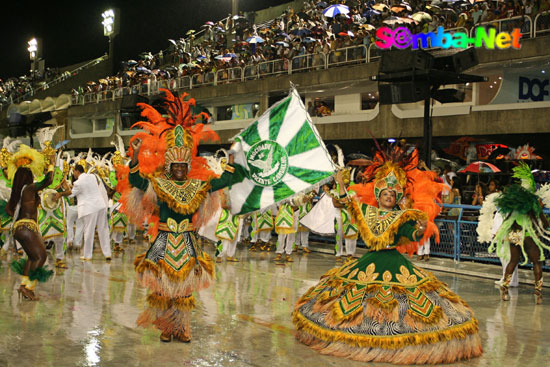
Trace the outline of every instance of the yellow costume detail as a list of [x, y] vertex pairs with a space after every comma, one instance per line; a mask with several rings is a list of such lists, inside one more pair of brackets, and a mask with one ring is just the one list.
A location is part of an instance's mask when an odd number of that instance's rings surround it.
[[365, 204], [360, 205], [354, 200], [349, 203], [349, 208], [356, 219], [359, 230], [364, 241], [371, 250], [379, 250], [384, 249], [394, 242], [394, 238], [400, 226], [409, 221], [427, 220], [427, 215], [421, 211], [412, 209], [388, 212], [386, 217], [382, 220], [379, 219], [379, 209]]
[[23, 227], [38, 234], [40, 234], [40, 232], [38, 224], [35, 219], [20, 219], [15, 222], [13, 226], [13, 230], [14, 232]]
[[182, 185], [170, 180], [158, 177], [150, 180], [154, 190], [158, 197], [167, 204], [169, 208], [181, 214], [192, 214], [196, 212], [202, 202], [206, 197], [210, 188], [209, 184], [202, 181], [193, 179], [185, 181]]

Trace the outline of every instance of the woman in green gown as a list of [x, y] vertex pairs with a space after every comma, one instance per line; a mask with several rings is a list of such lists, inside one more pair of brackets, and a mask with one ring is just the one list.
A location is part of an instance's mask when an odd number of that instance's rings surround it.
[[[297, 328], [297, 339], [321, 353], [363, 361], [387, 362], [394, 364], [428, 364], [449, 363], [478, 356], [482, 353], [477, 321], [468, 305], [431, 273], [414, 265], [396, 249], [400, 246], [409, 246], [432, 234], [434, 230], [433, 220], [439, 209], [432, 212], [439, 189], [430, 173], [422, 172], [415, 168], [407, 170], [392, 162], [384, 162], [382, 158], [375, 173], [375, 179], [368, 184], [352, 187], [361, 201], [347, 195], [341, 172], [336, 175], [341, 202], [350, 210], [358, 225], [360, 233], [369, 251], [359, 259], [349, 261], [340, 267], [332, 269], [322, 276], [320, 282], [309, 290], [298, 300], [293, 313], [293, 321]], [[403, 203], [403, 197], [407, 197], [412, 207], [423, 208], [431, 214], [415, 209], [400, 209], [397, 203]]]

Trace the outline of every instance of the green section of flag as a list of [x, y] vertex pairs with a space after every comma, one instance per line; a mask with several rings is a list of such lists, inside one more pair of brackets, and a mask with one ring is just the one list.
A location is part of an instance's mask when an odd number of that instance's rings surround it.
[[303, 124], [301, 128], [295, 136], [290, 141], [285, 148], [289, 156], [292, 156], [298, 154], [311, 150], [320, 146], [320, 144], [317, 138], [307, 120]]
[[290, 166], [288, 171], [288, 175], [289, 174], [298, 178], [310, 184], [314, 184], [322, 180], [331, 176], [332, 172], [319, 171]]
[[286, 115], [289, 105], [292, 99], [292, 95], [270, 110], [269, 133], [269, 139], [275, 141], [276, 141], [279, 135], [280, 130]]
[[273, 186], [274, 194], [274, 198], [275, 202], [277, 202], [283, 200], [288, 197], [294, 194], [294, 191], [288, 186], [283, 182], [280, 182]]
[[251, 193], [250, 193], [242, 207], [240, 213], [246, 213], [258, 210], [260, 207], [261, 194], [262, 194], [264, 188], [260, 186], [255, 186]]
[[237, 137], [241, 139], [249, 145], [252, 145], [257, 142], [261, 140], [260, 137], [258, 130], [258, 121], [256, 121], [253, 123], [244, 131]]

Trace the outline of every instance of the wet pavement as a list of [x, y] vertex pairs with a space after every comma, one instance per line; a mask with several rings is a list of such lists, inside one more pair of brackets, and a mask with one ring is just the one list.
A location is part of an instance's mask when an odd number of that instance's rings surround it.
[[[241, 262], [216, 264], [216, 282], [208, 289], [199, 293], [191, 324], [193, 340], [190, 344], [175, 342], [164, 344], [159, 341], [159, 331], [137, 328], [135, 324], [138, 315], [145, 307], [146, 289], [137, 286], [133, 266], [133, 258], [147, 248], [142, 244], [125, 246], [127, 251], [107, 264], [99, 252], [95, 252], [93, 262], [81, 262], [77, 253], [67, 254], [68, 269], [58, 271], [48, 283], [38, 285], [37, 293], [41, 298], [39, 302], [21, 301], [16, 291], [21, 279], [8, 268], [11, 257], [0, 259], [0, 366], [225, 366], [363, 366], [367, 364], [319, 354], [296, 341], [290, 315], [295, 301], [329, 269], [335, 265], [334, 256], [316, 252], [305, 255], [293, 254], [295, 262], [282, 266], [273, 264], [274, 253], [250, 253], [241, 249], [236, 253]], [[544, 324], [550, 315], [550, 290], [544, 290], [547, 295], [543, 306], [535, 306], [532, 287], [525, 285], [511, 289], [511, 302], [501, 302], [493, 280], [434, 270], [435, 274], [470, 304], [480, 322], [480, 331], [485, 354], [480, 358], [455, 364], [453, 366], [548, 366], [550, 362], [550, 324]], [[370, 366], [390, 366], [371, 362]], [[207, 251], [213, 254], [213, 246], [207, 246]]]

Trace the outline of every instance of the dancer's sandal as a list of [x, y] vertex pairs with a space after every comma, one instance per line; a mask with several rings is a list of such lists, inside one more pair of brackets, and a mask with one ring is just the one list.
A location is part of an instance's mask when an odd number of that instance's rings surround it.
[[64, 261], [65, 260], [57, 259], [56, 262], [55, 267], [58, 268], [63, 269], [67, 269], [68, 267]]
[[508, 274], [510, 275], [506, 275], [504, 281], [503, 280], [501, 287], [500, 285], [501, 300], [506, 301], [510, 300], [509, 289], [510, 281], [511, 283], [512, 274]]
[[534, 292], [535, 298], [535, 303], [538, 305], [542, 304], [542, 293], [543, 279], [541, 278], [540, 280], [536, 281], [535, 282], [535, 294]]
[[39, 300], [39, 296], [38, 298], [33, 291], [27, 288], [23, 285], [21, 285], [18, 289], [19, 294], [24, 298], [31, 301], [37, 301]]
[[166, 334], [162, 333], [160, 336], [160, 341], [164, 343], [168, 343], [172, 341], [172, 335], [170, 334]]

